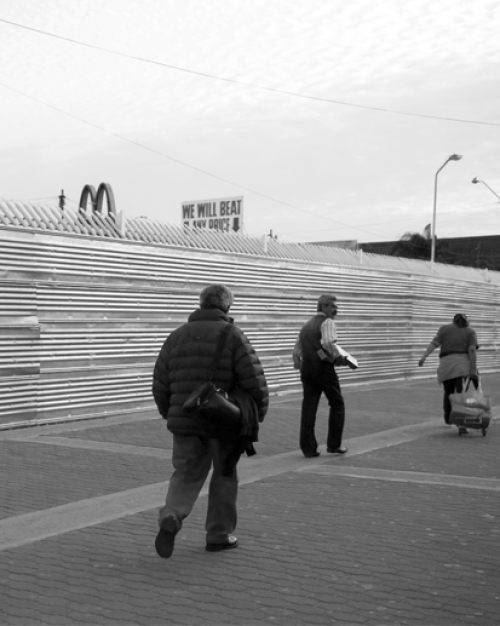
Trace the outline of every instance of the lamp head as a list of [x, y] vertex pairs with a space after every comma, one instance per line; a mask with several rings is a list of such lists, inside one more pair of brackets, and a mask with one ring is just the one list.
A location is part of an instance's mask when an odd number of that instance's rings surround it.
[[452, 154], [449, 158], [449, 160], [457, 161], [461, 159], [462, 159], [462, 155], [454, 154]]
[[476, 184], [480, 182], [477, 178], [478, 177], [474, 177], [471, 182], [474, 184]]

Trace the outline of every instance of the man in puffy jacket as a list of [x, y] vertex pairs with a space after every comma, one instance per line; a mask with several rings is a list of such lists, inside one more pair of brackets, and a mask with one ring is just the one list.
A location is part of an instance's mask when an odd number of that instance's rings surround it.
[[[238, 539], [231, 534], [236, 527], [237, 517], [236, 506], [238, 479], [235, 465], [228, 477], [222, 468], [233, 449], [229, 444], [207, 436], [198, 417], [184, 414], [183, 405], [193, 391], [208, 380], [220, 333], [228, 322], [233, 324], [233, 319], [227, 315], [234, 298], [231, 292], [225, 285], [215, 284], [204, 288], [200, 295], [200, 307], [189, 316], [188, 321], [170, 334], [164, 343], [156, 362], [153, 380], [153, 395], [160, 413], [167, 421], [167, 427], [173, 434], [172, 462], [174, 467], [164, 506], [159, 511], [159, 530], [155, 543], [156, 552], [163, 558], [169, 558], [173, 552], [175, 537], [181, 528], [184, 520], [190, 513], [212, 466], [213, 470], [209, 488], [206, 524], [206, 549], [213, 552], [237, 547]], [[268, 390], [262, 365], [249, 340], [239, 328], [235, 326], [225, 342], [213, 380], [214, 385], [229, 392], [236, 388], [247, 393], [256, 405], [259, 421], [264, 419], [268, 406]]]

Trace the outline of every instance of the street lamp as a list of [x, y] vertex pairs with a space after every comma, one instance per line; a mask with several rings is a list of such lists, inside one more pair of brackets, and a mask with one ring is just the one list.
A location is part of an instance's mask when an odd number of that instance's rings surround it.
[[477, 179], [477, 177], [476, 177], [470, 181], [474, 184], [481, 183], [485, 185], [499, 200], [500, 202], [500, 197], [488, 184], [481, 180]]
[[435, 175], [434, 192], [433, 211], [433, 215], [431, 237], [431, 267], [435, 266], [434, 265], [435, 259], [435, 255], [436, 237], [435, 232], [436, 212], [437, 190], [437, 180], [439, 172], [444, 168], [449, 161], [457, 161], [461, 159], [463, 155], [452, 154], [437, 171]]

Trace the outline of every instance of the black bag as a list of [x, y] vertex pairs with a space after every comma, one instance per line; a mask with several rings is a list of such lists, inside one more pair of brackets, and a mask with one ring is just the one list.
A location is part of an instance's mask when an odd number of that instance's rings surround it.
[[212, 381], [215, 374], [220, 356], [227, 337], [233, 328], [231, 324], [226, 323], [219, 338], [211, 369], [209, 380], [194, 390], [183, 405], [183, 411], [185, 415], [198, 417], [202, 421], [205, 432], [208, 437], [215, 438], [225, 442], [233, 441], [241, 436], [242, 421], [240, 409], [231, 399], [225, 390], [217, 388]]

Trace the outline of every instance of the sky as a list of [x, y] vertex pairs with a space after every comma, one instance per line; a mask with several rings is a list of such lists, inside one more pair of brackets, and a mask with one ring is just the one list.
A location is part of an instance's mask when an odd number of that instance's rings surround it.
[[[500, 2], [487, 0], [249, 0], [43, 0], [0, 0], [0, 199], [56, 204], [62, 188], [69, 206], [77, 207], [83, 185], [107, 182], [113, 189], [118, 212], [180, 225], [182, 202], [244, 196], [243, 233], [259, 237], [272, 231], [282, 241], [393, 241], [408, 232], [422, 232], [432, 219], [436, 175], [436, 237], [500, 235], [500, 140]], [[460, 161], [450, 161], [437, 173], [452, 153], [464, 156]]]

